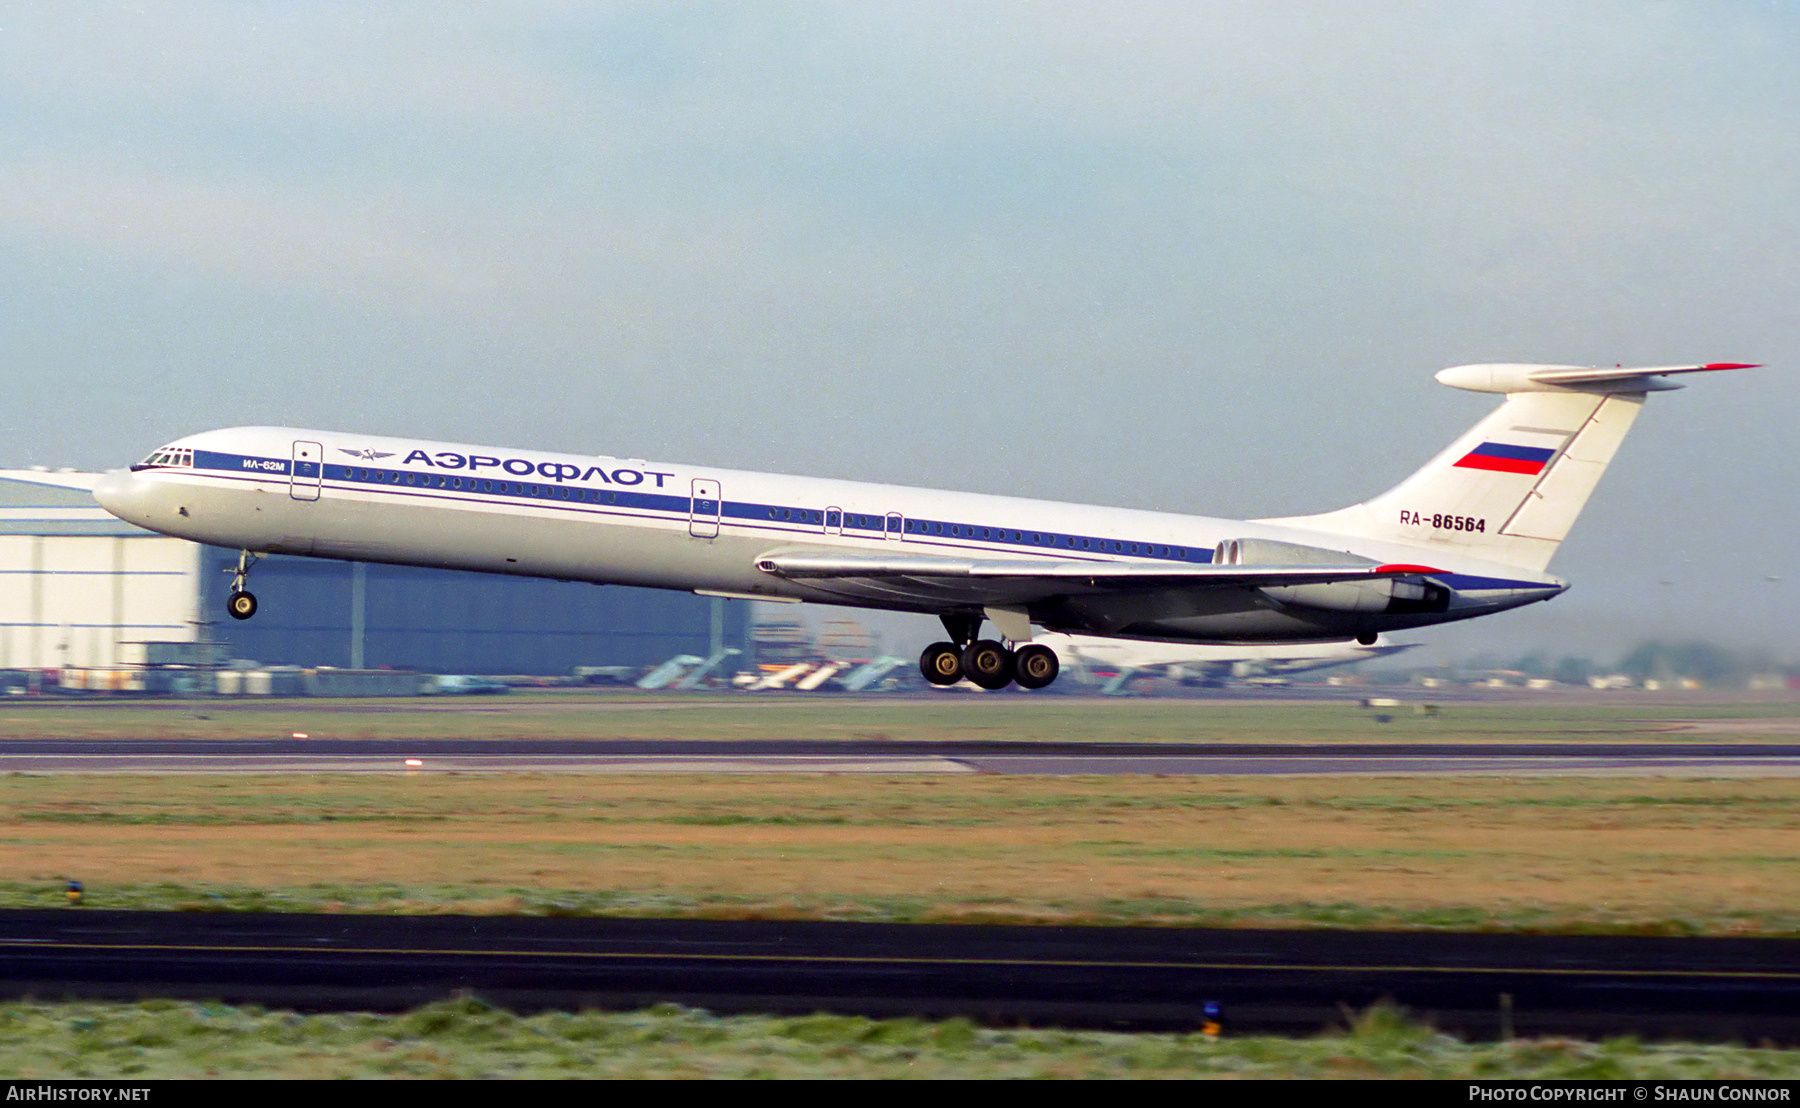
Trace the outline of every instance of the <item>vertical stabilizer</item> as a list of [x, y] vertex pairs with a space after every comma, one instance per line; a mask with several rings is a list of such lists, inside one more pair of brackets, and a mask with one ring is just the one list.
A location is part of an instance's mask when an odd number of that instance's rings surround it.
[[1623, 440], [1649, 392], [1681, 387], [1663, 380], [1662, 375], [1744, 367], [1734, 362], [1706, 366], [1602, 369], [1566, 366], [1493, 365], [1456, 367], [1439, 373], [1438, 380], [1456, 387], [1506, 394], [1503, 404], [1417, 472], [1386, 493], [1364, 503], [1321, 515], [1258, 521], [1453, 552], [1536, 571], [1544, 569], [1573, 524]]

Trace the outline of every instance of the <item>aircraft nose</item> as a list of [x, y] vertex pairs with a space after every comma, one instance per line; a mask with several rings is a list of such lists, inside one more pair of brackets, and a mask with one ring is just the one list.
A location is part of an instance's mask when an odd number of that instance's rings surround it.
[[93, 496], [97, 503], [108, 512], [128, 522], [139, 523], [142, 512], [141, 502], [142, 496], [141, 482], [129, 471], [113, 470], [102, 475], [94, 485]]

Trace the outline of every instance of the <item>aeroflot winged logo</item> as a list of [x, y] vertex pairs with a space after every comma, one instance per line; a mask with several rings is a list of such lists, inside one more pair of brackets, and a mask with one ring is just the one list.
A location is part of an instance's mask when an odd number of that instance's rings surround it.
[[371, 449], [353, 450], [340, 448], [339, 452], [358, 459], [373, 461], [393, 456], [393, 452], [382, 452]]
[[1519, 445], [1489, 441], [1481, 444], [1455, 463], [1456, 467], [1538, 476], [1556, 452], [1554, 448]]

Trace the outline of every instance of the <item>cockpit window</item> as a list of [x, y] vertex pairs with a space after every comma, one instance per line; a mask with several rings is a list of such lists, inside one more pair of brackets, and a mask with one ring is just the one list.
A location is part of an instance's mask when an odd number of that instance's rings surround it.
[[191, 468], [193, 464], [193, 451], [189, 448], [164, 447], [154, 452], [141, 463], [132, 467], [133, 471], [151, 468], [182, 467]]

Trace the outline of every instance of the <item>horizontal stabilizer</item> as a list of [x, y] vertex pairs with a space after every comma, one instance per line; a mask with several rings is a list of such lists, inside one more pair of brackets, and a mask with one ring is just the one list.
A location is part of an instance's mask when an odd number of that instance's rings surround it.
[[1451, 367], [1439, 372], [1435, 378], [1442, 384], [1471, 391], [1507, 394], [1567, 390], [1598, 392], [1646, 392], [1679, 389], [1682, 385], [1662, 379], [1672, 375], [1754, 368], [1755, 364], [1720, 362], [1701, 365], [1609, 368], [1560, 365], [1506, 364], [1476, 364]]

